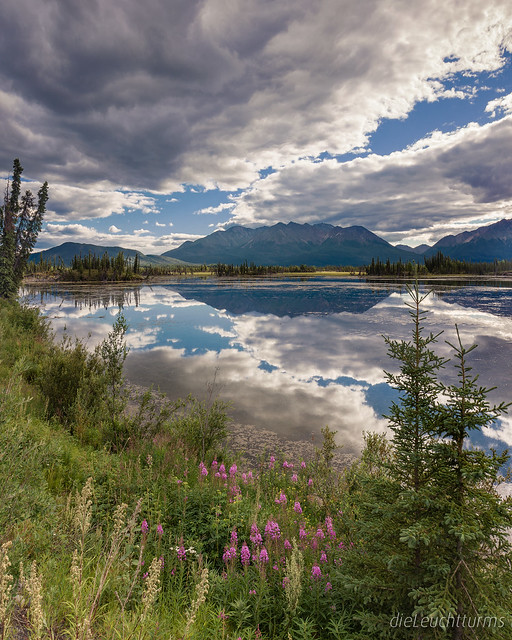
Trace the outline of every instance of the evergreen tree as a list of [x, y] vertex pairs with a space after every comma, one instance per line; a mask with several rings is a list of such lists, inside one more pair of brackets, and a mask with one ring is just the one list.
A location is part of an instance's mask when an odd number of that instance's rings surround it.
[[[459, 382], [448, 387], [439, 381], [438, 374], [446, 362], [431, 350], [439, 335], [424, 335], [422, 303], [426, 296], [420, 296], [417, 286], [409, 289], [413, 334], [411, 341], [386, 340], [390, 356], [401, 363], [399, 373], [387, 375], [388, 382], [400, 392], [399, 401], [392, 404], [388, 417], [393, 436], [389, 453], [378, 443], [386, 459], [379, 461], [375, 453], [375, 439], [369, 439], [361, 461], [348, 479], [354, 516], [349, 534], [355, 545], [345, 557], [341, 582], [356, 604], [365, 606], [360, 610], [361, 638], [451, 638], [455, 640], [470, 638], [507, 638], [510, 630], [511, 580], [510, 546], [506, 533], [512, 526], [511, 502], [503, 501], [496, 492], [501, 470], [509, 455], [468, 448], [468, 435], [489, 426], [506, 409], [506, 405], [491, 406], [487, 399], [488, 389], [478, 386], [476, 377], [471, 376], [466, 357], [475, 348], [465, 349], [460, 340], [453, 346]], [[406, 627], [396, 623], [399, 617], [427, 621], [424, 626]]]
[[12, 179], [5, 192], [3, 207], [0, 207], [0, 297], [7, 298], [14, 298], [17, 294], [30, 254], [36, 242], [38, 234], [41, 228], [43, 216], [45, 212], [48, 198], [48, 182], [44, 183], [38, 192], [37, 206], [31, 191], [27, 190], [24, 195], [21, 195], [21, 177], [23, 169], [18, 158], [13, 161], [13, 172]]

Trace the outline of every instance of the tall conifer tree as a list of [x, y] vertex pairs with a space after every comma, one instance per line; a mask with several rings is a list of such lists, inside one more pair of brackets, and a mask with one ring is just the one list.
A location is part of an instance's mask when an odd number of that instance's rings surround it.
[[7, 298], [15, 298], [30, 254], [35, 244], [40, 231], [48, 197], [48, 182], [44, 183], [38, 191], [37, 206], [31, 191], [28, 190], [21, 196], [21, 177], [23, 169], [18, 158], [13, 161], [13, 175], [4, 195], [4, 204], [0, 209], [0, 297]]

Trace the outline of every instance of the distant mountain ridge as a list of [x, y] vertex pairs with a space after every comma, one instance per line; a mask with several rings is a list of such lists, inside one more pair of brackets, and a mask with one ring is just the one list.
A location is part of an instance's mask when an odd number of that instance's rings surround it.
[[476, 262], [481, 261], [489, 262], [495, 260], [512, 260], [512, 219], [503, 219], [495, 223], [480, 227], [472, 231], [465, 231], [458, 234], [445, 236], [424, 253], [429, 256], [440, 251], [444, 254], [456, 259]]
[[372, 258], [379, 257], [381, 261], [411, 260], [417, 257], [414, 253], [397, 248], [362, 226], [353, 226], [345, 228], [323, 223], [312, 225], [291, 222], [253, 228], [238, 226], [230, 227], [224, 231], [217, 231], [203, 238], [193, 241], [187, 241], [177, 248], [164, 253], [163, 255], [193, 262], [214, 263], [218, 262], [239, 264], [246, 260], [260, 265], [277, 265], [306, 264], [318, 266], [337, 265], [346, 265], [359, 266], [371, 262]]
[[278, 223], [274, 225], [252, 228], [235, 225], [223, 231], [218, 231], [194, 241], [186, 241], [179, 247], [159, 255], [146, 255], [134, 249], [69, 242], [31, 255], [30, 259], [34, 261], [44, 258], [61, 257], [65, 265], [69, 266], [74, 255], [93, 253], [103, 255], [106, 251], [111, 258], [123, 251], [126, 257], [134, 257], [138, 254], [142, 265], [192, 264], [213, 264], [219, 262], [230, 264], [240, 264], [245, 261], [263, 265], [279, 265], [284, 266], [306, 264], [321, 267], [331, 265], [349, 265], [357, 267], [368, 264], [374, 259], [397, 261], [422, 261], [422, 256], [433, 256], [439, 251], [450, 257], [462, 260], [491, 262], [495, 259], [512, 259], [512, 219], [503, 219], [498, 222], [469, 231], [444, 237], [431, 247], [424, 245], [412, 248], [406, 245], [394, 246], [362, 226], [341, 227], [323, 223], [318, 224]]
[[145, 255], [141, 251], [133, 249], [129, 249], [118, 246], [103, 246], [84, 243], [67, 242], [60, 245], [36, 253], [32, 253], [29, 259], [34, 262], [38, 262], [41, 258], [46, 259], [61, 258], [66, 267], [71, 266], [72, 260], [75, 255], [81, 255], [84, 257], [90, 253], [99, 256], [103, 256], [106, 252], [111, 259], [122, 252], [126, 258], [134, 258], [138, 254], [141, 265], [161, 265], [184, 264], [183, 261], [173, 258], [159, 256]]

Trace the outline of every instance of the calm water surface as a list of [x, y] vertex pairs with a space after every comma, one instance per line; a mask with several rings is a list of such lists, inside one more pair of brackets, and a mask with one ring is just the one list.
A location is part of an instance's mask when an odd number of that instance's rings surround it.
[[[398, 365], [388, 358], [383, 334], [395, 339], [410, 338], [412, 327], [404, 301], [408, 300], [403, 284], [320, 277], [302, 279], [251, 279], [245, 280], [185, 279], [150, 285], [61, 285], [24, 287], [23, 298], [42, 307], [58, 335], [68, 333], [86, 339], [91, 348], [106, 337], [121, 306], [129, 325], [127, 340], [130, 350], [125, 369], [130, 382], [156, 386], [173, 398], [189, 395], [205, 396], [208, 383], [215, 379], [220, 397], [232, 402], [231, 416], [237, 421], [268, 428], [289, 439], [319, 439], [320, 429], [326, 425], [338, 431], [338, 442], [351, 452], [359, 450], [363, 430], [385, 430], [383, 415], [396, 394], [386, 383], [383, 370], [396, 371]], [[512, 289], [509, 282], [437, 282], [426, 285], [434, 290], [423, 305], [427, 312], [426, 331], [443, 331], [436, 348], [448, 358], [451, 350], [444, 340], [455, 341], [455, 323], [466, 345], [479, 344], [470, 359], [482, 385], [499, 387], [490, 394], [493, 402], [512, 400]], [[506, 417], [474, 443], [482, 446], [512, 444], [512, 419]], [[446, 365], [445, 380], [453, 379], [455, 374], [451, 365]]]

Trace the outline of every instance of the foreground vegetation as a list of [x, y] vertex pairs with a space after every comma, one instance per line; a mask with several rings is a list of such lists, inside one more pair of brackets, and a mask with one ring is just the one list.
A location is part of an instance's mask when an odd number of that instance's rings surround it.
[[248, 469], [221, 446], [227, 426], [226, 406], [212, 397], [168, 403], [146, 394], [128, 411], [123, 376], [125, 321], [120, 313], [108, 338], [92, 354], [79, 342], [54, 343], [48, 327], [37, 311], [6, 300], [0, 304], [0, 638], [64, 638], [269, 639], [510, 638], [512, 594], [511, 550], [506, 533], [512, 522], [512, 507], [494, 491], [508, 455], [467, 448], [467, 435], [490, 425], [507, 407], [491, 407], [466, 364], [470, 350], [459, 343], [452, 345], [460, 381], [445, 388], [436, 375], [445, 364], [432, 350], [437, 336], [423, 336], [420, 293], [411, 288], [412, 338], [407, 342], [388, 341], [390, 356], [399, 363], [400, 372], [387, 376], [402, 398], [388, 413], [393, 440], [369, 433], [360, 461], [340, 474], [333, 469], [334, 434], [327, 428], [315, 459], [293, 464], [269, 450], [257, 468]]

